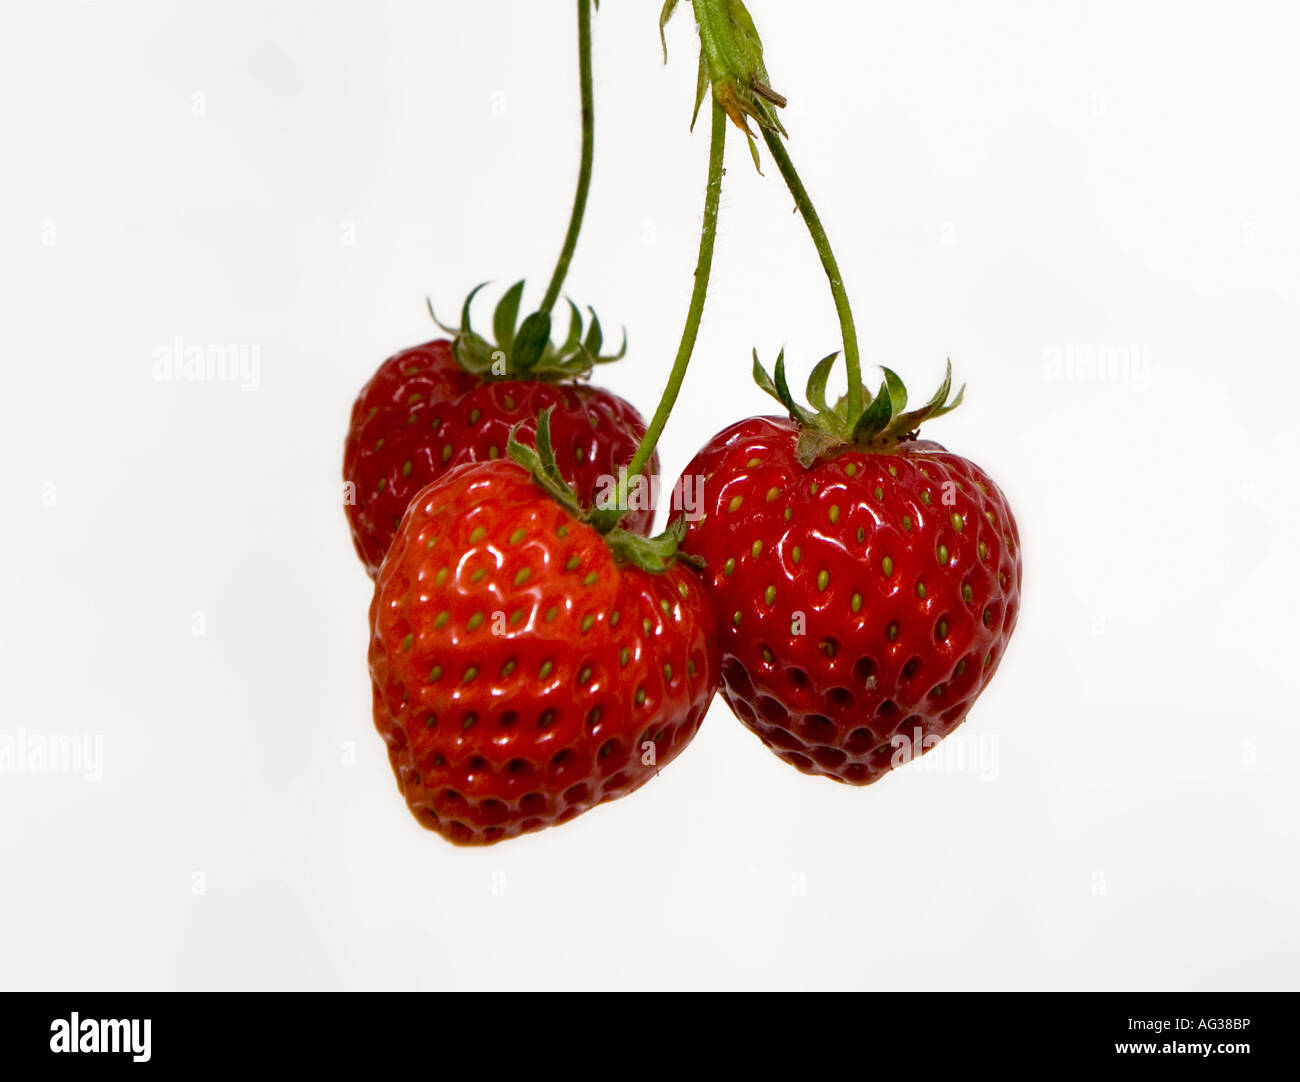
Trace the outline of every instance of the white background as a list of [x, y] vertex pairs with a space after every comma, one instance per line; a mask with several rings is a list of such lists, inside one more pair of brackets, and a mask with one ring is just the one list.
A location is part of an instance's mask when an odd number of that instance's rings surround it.
[[[387, 354], [433, 336], [425, 296], [450, 315], [477, 281], [546, 280], [569, 213], [579, 131], [571, 3], [48, 2], [12, 10], [0, 50], [5, 165], [0, 173], [0, 449], [6, 475], [0, 553], [0, 737], [82, 735], [102, 743], [102, 779], [16, 768], [0, 773], [0, 985], [22, 988], [389, 988], [1295, 988], [1300, 953], [1297, 494], [1300, 303], [1299, 17], [1291, 3], [752, 3], [797, 160], [828, 225], [856, 306], [865, 355], [928, 393], [951, 356], [968, 403], [928, 433], [986, 466], [1020, 517], [1026, 563], [1023, 616], [1003, 668], [958, 735], [949, 770], [916, 765], [860, 791], [794, 774], [716, 704], [694, 746], [642, 792], [560, 828], [482, 851], [458, 850], [418, 827], [402, 805], [369, 715], [365, 615], [370, 593], [339, 507], [341, 445], [352, 396]], [[670, 65], [662, 66], [654, 1], [607, 0], [596, 19], [597, 149], [591, 212], [566, 291], [630, 333], [630, 358], [599, 376], [650, 414], [676, 344], [691, 284], [706, 164], [707, 125], [688, 133], [696, 66], [689, 4], [669, 28]], [[739, 138], [730, 142], [715, 279], [695, 363], [660, 450], [670, 478], [714, 430], [770, 405], [747, 381], [751, 346], [770, 361], [783, 343], [798, 379], [839, 340], [821, 270], [774, 168], [757, 176]], [[183, 342], [257, 348], [259, 385], [155, 381], [155, 350]], [[1123, 362], [1100, 374], [1083, 363], [1095, 349]]]

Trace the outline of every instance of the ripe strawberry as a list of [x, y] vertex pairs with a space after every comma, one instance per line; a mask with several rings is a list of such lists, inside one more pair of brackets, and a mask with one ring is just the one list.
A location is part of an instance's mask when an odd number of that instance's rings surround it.
[[631, 793], [672, 760], [695, 735], [718, 685], [718, 664], [711, 611], [696, 574], [651, 541], [615, 528], [603, 537], [566, 498], [563, 504], [513, 461], [499, 461], [455, 466], [421, 491], [412, 502], [379, 573], [371, 609], [370, 665], [376, 726], [385, 739], [396, 778], [411, 811], [422, 824], [458, 844], [486, 844], [564, 822], [600, 803]]
[[948, 405], [951, 369], [938, 395], [924, 408], [904, 415], [905, 390], [892, 372], [857, 424], [845, 417], [844, 400], [828, 410], [823, 397], [829, 358], [815, 371], [808, 389], [816, 414], [793, 403], [778, 359], [775, 386], [754, 360], [757, 380], [789, 407], [794, 419], [755, 416], [717, 434], [684, 470], [683, 478], [702, 478], [703, 517], [688, 524], [683, 551], [703, 558], [721, 630], [723, 693], [734, 713], [780, 757], [802, 771], [860, 785], [876, 781], [901, 761], [922, 753], [959, 725], [996, 670], [1016, 622], [1022, 571], [1017, 525], [1001, 491], [978, 466], [914, 435], [919, 423], [957, 406], [961, 396]]
[[[535, 417], [544, 409], [550, 409], [559, 470], [587, 505], [631, 457], [646, 427], [635, 407], [608, 391], [572, 381], [588, 374], [593, 364], [618, 358], [599, 356], [602, 338], [598, 319], [582, 341], [580, 317], [574, 309], [569, 340], [557, 349], [537, 336], [528, 319], [516, 334], [514, 324], [523, 282], [504, 296], [494, 321], [500, 347], [494, 347], [471, 330], [466, 301], [462, 332], [403, 351], [386, 360], [360, 393], [353, 408], [344, 454], [344, 480], [349, 483], [347, 509], [355, 546], [371, 577], [375, 576], [409, 501], [427, 484], [457, 464], [503, 457], [510, 430], [522, 421], [524, 434], [535, 436]], [[652, 525], [653, 509], [632, 509], [623, 520], [626, 528], [647, 534]], [[648, 465], [648, 475], [658, 474], [657, 456]]]

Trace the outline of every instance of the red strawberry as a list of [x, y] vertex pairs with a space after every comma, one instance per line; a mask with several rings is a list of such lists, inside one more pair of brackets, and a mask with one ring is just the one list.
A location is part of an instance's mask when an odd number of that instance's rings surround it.
[[711, 611], [696, 574], [679, 562], [656, 574], [616, 557], [614, 549], [635, 555], [657, 543], [616, 529], [603, 537], [570, 506], [563, 506], [514, 462], [504, 460], [453, 467], [419, 493], [411, 504], [378, 576], [371, 614], [370, 662], [376, 726], [387, 742], [398, 785], [419, 822], [458, 844], [486, 844], [567, 821], [592, 807], [634, 791], [677, 755], [695, 735], [718, 685], [718, 660]]
[[[634, 406], [608, 391], [572, 381], [601, 359], [599, 323], [595, 322], [585, 341], [577, 345], [581, 321], [575, 321], [567, 351], [548, 346], [528, 365], [520, 364], [527, 320], [517, 336], [498, 308], [497, 333], [504, 348], [495, 348], [469, 330], [467, 301], [464, 333], [402, 351], [386, 360], [363, 389], [354, 405], [344, 453], [344, 479], [349, 485], [346, 507], [355, 545], [372, 578], [376, 574], [408, 503], [425, 485], [458, 464], [503, 457], [510, 430], [521, 422], [526, 435], [535, 435], [535, 417], [544, 409], [550, 409], [558, 468], [588, 506], [631, 457], [646, 427]], [[622, 522], [626, 528], [647, 534], [652, 525], [653, 509], [630, 510]], [[516, 286], [501, 303], [519, 305]], [[658, 473], [657, 456], [646, 469], [651, 477]]]
[[[1016, 622], [1022, 571], [1017, 525], [1001, 491], [979, 467], [933, 443], [914, 439], [918, 423], [948, 410], [949, 379], [926, 408], [900, 415], [906, 394], [893, 372], [867, 409], [875, 418], [849, 429], [842, 404], [826, 409], [822, 365], [809, 385], [816, 415], [793, 404], [778, 360], [777, 393], [800, 420], [761, 416], [736, 423], [714, 437], [683, 471], [703, 492], [702, 518], [689, 524], [682, 550], [703, 558], [721, 630], [723, 693], [734, 713], [780, 757], [802, 771], [860, 785], [876, 781], [901, 761], [922, 753], [958, 726], [996, 670]], [[770, 379], [758, 369], [760, 384], [775, 391]]]

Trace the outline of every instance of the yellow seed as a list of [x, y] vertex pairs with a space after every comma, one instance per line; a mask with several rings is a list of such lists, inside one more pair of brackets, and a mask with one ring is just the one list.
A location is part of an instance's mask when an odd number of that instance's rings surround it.
[[854, 593], [851, 598], [851, 608], [854, 613], [860, 612], [862, 605], [862, 595], [859, 593]]
[[762, 550], [763, 544], [761, 540], [755, 540], [751, 546], [751, 553], [752, 557], [757, 558], [760, 554]]
[[886, 556], [882, 560], [882, 570], [885, 576], [887, 577], [892, 575], [893, 567], [892, 557]]
[[739, 495], [735, 495], [729, 502], [728, 509], [731, 513], [737, 511], [743, 503], [743, 496]]

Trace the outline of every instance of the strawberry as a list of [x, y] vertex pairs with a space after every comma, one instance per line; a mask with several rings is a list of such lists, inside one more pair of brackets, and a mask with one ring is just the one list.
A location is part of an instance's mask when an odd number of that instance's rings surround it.
[[907, 393], [892, 371], [874, 399], [864, 388], [865, 414], [848, 419], [844, 400], [828, 409], [823, 395], [830, 357], [815, 370], [807, 392], [815, 413], [793, 402], [779, 358], [775, 385], [754, 359], [756, 380], [786, 405], [792, 417], [754, 417], [732, 425], [713, 438], [683, 471], [703, 492], [702, 518], [688, 524], [682, 550], [702, 558], [721, 629], [723, 694], [735, 714], [780, 757], [803, 772], [861, 785], [876, 781], [897, 764], [930, 748], [959, 725], [998, 667], [1017, 619], [1022, 571], [1017, 525], [1003, 494], [983, 469], [934, 443], [916, 439], [917, 425], [958, 405], [962, 394], [949, 404], [951, 368], [938, 394], [922, 409], [903, 414]]
[[[633, 405], [607, 391], [573, 381], [588, 374], [593, 364], [618, 359], [600, 356], [602, 336], [598, 319], [583, 338], [581, 316], [573, 308], [569, 339], [557, 349], [537, 334], [536, 314], [514, 329], [523, 282], [506, 293], [494, 316], [497, 347], [475, 334], [469, 323], [469, 298], [462, 317], [463, 330], [447, 329], [456, 335], [402, 351], [386, 360], [363, 389], [353, 407], [344, 453], [346, 505], [356, 549], [373, 579], [411, 498], [430, 482], [461, 463], [495, 459], [503, 454], [511, 428], [522, 422], [525, 434], [535, 435], [535, 417], [544, 409], [550, 409], [559, 470], [585, 503], [591, 503], [631, 457], [646, 427]], [[626, 528], [647, 534], [653, 522], [652, 508], [630, 510], [623, 523]], [[650, 477], [659, 472], [656, 457], [647, 468]]]
[[541, 466], [534, 474], [508, 459], [453, 466], [415, 495], [378, 574], [372, 606], [370, 659], [376, 727], [385, 739], [399, 787], [417, 820], [456, 844], [486, 844], [559, 823], [640, 787], [693, 739], [716, 689], [720, 673], [711, 610], [695, 572], [672, 559], [675, 537], [649, 540], [616, 527], [602, 535], [581, 512], [554, 472], [547, 430], [537, 432]]

